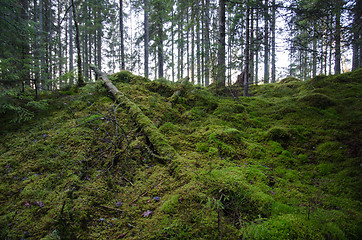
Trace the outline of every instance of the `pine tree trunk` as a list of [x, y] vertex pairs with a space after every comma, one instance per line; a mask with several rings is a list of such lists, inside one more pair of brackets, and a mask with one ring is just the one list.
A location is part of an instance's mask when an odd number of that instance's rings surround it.
[[226, 71], [225, 62], [225, 4], [226, 6], [225, 0], [220, 0], [219, 3], [219, 19], [218, 40], [218, 52], [217, 57], [218, 61], [218, 65], [217, 86], [217, 90], [221, 90], [219, 89], [225, 87], [225, 69]]
[[245, 59], [244, 84], [244, 88], [243, 95], [244, 97], [248, 96], [249, 75], [250, 54], [250, 37], [249, 39], [250, 33], [250, 10], [249, 4], [247, 4], [246, 8], [246, 38], [245, 55]]
[[209, 84], [209, 76], [210, 68], [209, 70], [210, 62], [210, 31], [209, 33], [210, 25], [210, 19], [209, 15], [210, 9], [210, 0], [205, 0], [205, 14], [204, 12], [205, 18], [205, 24], [204, 22], [205, 30], [205, 72], [205, 86], [208, 86]]
[[[36, 68], [39, 68], [39, 46], [38, 42], [39, 38], [39, 33], [38, 26], [35, 31], [34, 51], [34, 63], [35, 67], [34, 72], [35, 70], [34, 78], [33, 82], [35, 91], [35, 99], [39, 98], [38, 97], [39, 81], [39, 76], [40, 78], [39, 70]], [[38, 22], [38, 9], [37, 0], [34, 0], [34, 22]]]
[[71, 0], [72, 4], [73, 13], [73, 17], [76, 33], [76, 38], [77, 56], [78, 75], [78, 86], [82, 86], [85, 84], [83, 79], [82, 68], [82, 64], [81, 55], [79, 29], [77, 19], [76, 11], [74, 3], [74, 0]]
[[[68, 30], [69, 36], [69, 71], [72, 72], [74, 68], [73, 65], [74, 60], [73, 43], [73, 23], [72, 25], [73, 19], [73, 15], [71, 11], [69, 13], [69, 25], [68, 23], [69, 32]], [[72, 85], [73, 85], [73, 77], [71, 76], [69, 80], [70, 81], [69, 84]]]
[[264, 13], [264, 36], [264, 83], [269, 83], [269, 56], [270, 52], [269, 45], [269, 17], [268, 8], [269, 10], [268, 4], [268, 0], [265, 0]]
[[258, 72], [259, 64], [259, 50], [260, 46], [259, 39], [259, 10], [257, 7], [256, 12], [256, 31], [257, 35], [256, 36], [258, 40], [255, 52], [255, 84], [258, 84], [259, 70]]
[[148, 0], [144, 0], [144, 30], [145, 34], [144, 39], [144, 67], [145, 77], [147, 77], [148, 79], [149, 73], [148, 65], [149, 53], [149, 30], [148, 13], [149, 11]]
[[201, 55], [201, 51], [200, 32], [200, 23], [199, 20], [196, 26], [196, 53], [197, 71], [197, 84], [200, 85], [201, 85], [201, 61], [200, 59]]
[[39, 0], [39, 39], [40, 47], [39, 45], [40, 53], [40, 87], [42, 88], [44, 87], [45, 77], [44, 70], [45, 70], [44, 45], [44, 34], [43, 23], [44, 25], [43, 18], [43, 0]]
[[161, 17], [159, 18], [158, 35], [157, 51], [158, 57], [158, 78], [163, 78], [163, 66], [164, 62], [163, 55], [163, 21]]
[[174, 52], [174, 34], [175, 36], [174, 31], [174, 12], [172, 9], [172, 13], [171, 28], [171, 59], [172, 63], [171, 61], [172, 75], [172, 82], [176, 81], [175, 80], [175, 69]]
[[353, 15], [354, 13], [352, 29], [353, 27], [353, 36], [352, 45], [353, 49], [352, 66], [352, 70], [356, 70], [360, 68], [362, 68], [362, 40], [361, 42], [362, 34], [362, 0], [356, 0], [356, 3], [353, 9]]
[[[25, 85], [30, 85], [30, 71], [29, 67], [26, 66], [25, 62], [29, 55], [30, 48], [29, 47], [29, 38], [27, 33], [23, 33], [24, 41], [22, 42], [21, 49], [21, 77], [23, 84], [23, 92], [25, 89], [24, 90]], [[27, 22], [28, 20], [28, 15], [29, 5], [28, 0], [21, 0], [20, 5], [21, 3], [21, 17], [22, 21]]]
[[272, 56], [271, 63], [272, 63], [271, 74], [272, 75], [271, 82], [274, 83], [276, 82], [276, 41], [275, 43], [276, 39], [275, 33], [276, 29], [275, 22], [276, 24], [276, 9], [275, 0], [273, 0], [272, 3], [272, 27], [271, 25], [272, 33], [272, 53], [271, 58]]
[[192, 23], [191, 32], [191, 81], [194, 85], [195, 83], [195, 9], [193, 5], [192, 9], [191, 18]]
[[254, 9], [252, 8], [249, 10], [251, 11], [250, 16], [251, 14], [250, 31], [250, 64], [249, 73], [250, 75], [249, 84], [253, 84], [254, 82], [254, 55], [255, 51], [254, 28]]
[[124, 70], [125, 68], [125, 62], [124, 45], [124, 34], [123, 17], [123, 0], [119, 0], [120, 8], [119, 6], [120, 22], [120, 29], [121, 47], [121, 69]]
[[340, 24], [341, 11], [342, 10], [338, 9], [335, 18], [336, 23], [335, 42], [335, 68], [334, 70], [335, 74], [340, 74], [341, 72], [341, 64], [340, 66], [341, 60], [341, 22]]
[[97, 66], [100, 70], [102, 67], [102, 37], [103, 33], [102, 24], [102, 11], [101, 7], [97, 7], [97, 18], [99, 22], [99, 25], [97, 29], [97, 62]]
[[[61, 20], [60, 14], [61, 10], [61, 4], [58, 0], [58, 12], [57, 16], [58, 20], [58, 27], [57, 31], [58, 41], [58, 69], [58, 78], [59, 76], [59, 79], [62, 74], [63, 67], [62, 56], [62, 42], [61, 40], [62, 30], [60, 22]], [[62, 86], [62, 82], [60, 82], [60, 87]]]
[[317, 43], [316, 28], [315, 24], [317, 23], [314, 23], [313, 34], [313, 44], [312, 42], [313, 46], [312, 59], [312, 76], [313, 78], [316, 77], [317, 71]]

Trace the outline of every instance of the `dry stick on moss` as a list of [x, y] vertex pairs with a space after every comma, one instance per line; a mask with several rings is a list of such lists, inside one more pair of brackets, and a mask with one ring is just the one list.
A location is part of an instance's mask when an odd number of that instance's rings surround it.
[[156, 188], [161, 185], [164, 181], [165, 180], [162, 181], [156, 186], [151, 187], [151, 189], [141, 194], [129, 204], [131, 205], [136, 202], [139, 198], [144, 196], [150, 191], [155, 188]]
[[123, 93], [118, 90], [108, 78], [106, 74], [94, 66], [90, 64], [90, 68], [95, 71], [103, 82], [108, 91], [110, 91], [116, 101], [123, 105], [126, 109], [131, 117], [133, 118], [152, 144], [157, 153], [163, 157], [158, 159], [161, 163], [165, 163], [170, 161], [175, 158], [177, 154], [174, 148], [168, 143], [163, 135], [154, 124], [141, 110], [138, 106], [127, 98]]
[[124, 212], [124, 210], [122, 210], [111, 207], [103, 205], [97, 205], [100, 207], [112, 210], [122, 212]]

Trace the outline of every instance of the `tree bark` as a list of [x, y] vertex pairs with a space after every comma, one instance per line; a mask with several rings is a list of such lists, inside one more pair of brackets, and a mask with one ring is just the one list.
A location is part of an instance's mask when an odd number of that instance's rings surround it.
[[209, 30], [210, 22], [210, 18], [209, 14], [210, 10], [210, 0], [205, 0], [205, 10], [204, 14], [205, 22], [204, 24], [205, 28], [205, 54], [205, 86], [208, 86], [209, 84], [209, 76], [210, 68], [209, 70], [210, 62], [210, 34]]
[[313, 78], [316, 77], [317, 71], [317, 44], [316, 27], [316, 23], [314, 23], [313, 30], [313, 43], [312, 41], [313, 46], [312, 55], [312, 76]]
[[269, 13], [268, 0], [265, 0], [264, 13], [264, 20], [265, 24], [264, 28], [264, 83], [269, 83], [269, 56], [270, 52], [269, 45]]
[[163, 66], [164, 62], [163, 55], [163, 22], [161, 17], [159, 18], [158, 35], [157, 51], [158, 57], [158, 70], [159, 68], [158, 74], [158, 78], [162, 78], [163, 76]]
[[[68, 26], [69, 30], [69, 71], [72, 72], [74, 67], [73, 66], [73, 59], [74, 55], [73, 50], [73, 23], [72, 25], [73, 19], [73, 15], [71, 11], [69, 13], [69, 22]], [[73, 85], [73, 78], [71, 74], [70, 80], [70, 85]]]
[[74, 0], [71, 0], [73, 12], [73, 18], [76, 31], [76, 38], [77, 56], [78, 75], [78, 86], [82, 86], [85, 84], [84, 82], [82, 70], [82, 62], [81, 57], [80, 42], [79, 29], [77, 19], [76, 11], [74, 3]]
[[120, 29], [121, 47], [121, 69], [124, 70], [125, 70], [125, 62], [124, 45], [124, 34], [123, 17], [123, 0], [119, 0], [120, 8], [119, 6], [120, 22]]
[[245, 69], [244, 84], [244, 88], [243, 95], [244, 97], [248, 96], [249, 75], [250, 54], [250, 37], [249, 39], [250, 33], [250, 28], [249, 30], [250, 24], [250, 18], [249, 13], [250, 15], [250, 9], [249, 4], [247, 4], [246, 8], [246, 38], [245, 57]]
[[341, 6], [337, 6], [337, 12], [335, 18], [336, 23], [335, 42], [335, 68], [334, 70], [335, 74], [340, 74], [341, 72], [341, 64], [340, 66], [341, 60], [341, 22], [340, 24], [341, 10], [338, 8]]
[[145, 34], [144, 39], [144, 73], [146, 78], [148, 78], [149, 74], [148, 64], [149, 52], [149, 30], [148, 13], [149, 11], [148, 0], [144, 0], [144, 30]]
[[271, 49], [272, 47], [271, 62], [272, 66], [271, 67], [271, 73], [272, 77], [271, 78], [271, 82], [274, 83], [276, 82], [276, 41], [275, 43], [276, 39], [275, 33], [276, 29], [276, 9], [275, 0], [272, 0], [272, 20], [271, 24], [272, 36], [272, 44]]
[[362, 48], [362, 40], [361, 42], [362, 34], [362, 0], [356, 0], [356, 3], [353, 9], [354, 18], [353, 19], [353, 26], [352, 24], [353, 30], [353, 38], [352, 43], [353, 51], [352, 70], [356, 70], [362, 67], [362, 52], [361, 54]]
[[220, 0], [219, 3], [219, 18], [218, 47], [218, 52], [217, 56], [218, 58], [218, 65], [217, 84], [217, 89], [224, 88], [225, 86], [225, 73], [226, 69], [225, 62], [225, 7], [226, 3], [225, 0]]

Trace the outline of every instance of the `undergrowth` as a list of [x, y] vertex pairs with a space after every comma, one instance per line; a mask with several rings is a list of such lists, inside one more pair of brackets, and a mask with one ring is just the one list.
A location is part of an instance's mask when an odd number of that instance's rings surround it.
[[[305, 82], [290, 77], [278, 83], [249, 87], [252, 97], [235, 99], [226, 96], [217, 97], [209, 90], [188, 84], [172, 83], [162, 79], [153, 82], [125, 71], [109, 76], [119, 90], [140, 107], [180, 155], [179, 162], [166, 165], [159, 163], [153, 146], [124, 108], [112, 100], [100, 83], [90, 84], [82, 88], [67, 88], [43, 97], [48, 107], [34, 106], [39, 112], [25, 122], [19, 123], [6, 117], [2, 118], [0, 154], [0, 239], [221, 239], [361, 239], [361, 196], [361, 82], [362, 70], [341, 75], [317, 77]], [[171, 103], [169, 98], [178, 90], [182, 91], [177, 100]]]

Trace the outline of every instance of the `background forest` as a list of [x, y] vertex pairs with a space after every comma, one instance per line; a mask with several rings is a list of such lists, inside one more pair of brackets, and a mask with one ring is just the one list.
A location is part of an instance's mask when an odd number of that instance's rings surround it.
[[[155, 79], [164, 77], [173, 81], [189, 76], [191, 82], [206, 86], [216, 80], [230, 84], [236, 81], [238, 75], [247, 71], [248, 83], [274, 82], [281, 76], [291, 75], [303, 79], [311, 78], [318, 74], [327, 75], [361, 68], [361, 0], [352, 1], [336, 0], [331, 1], [309, 0], [292, 1], [260, 0], [237, 1], [149, 0], [139, 1], [93, 0], [71, 1], [33, 0], [1, 0], [0, 15], [1, 40], [0, 45], [0, 80], [3, 85], [21, 88], [28, 86], [36, 89], [47, 90], [54, 89], [83, 80], [88, 81], [93, 78], [88, 65], [93, 64], [107, 72], [113, 72], [123, 69]], [[75, 78], [77, 68], [80, 72], [82, 79]], [[282, 63], [283, 69], [275, 64]]]

